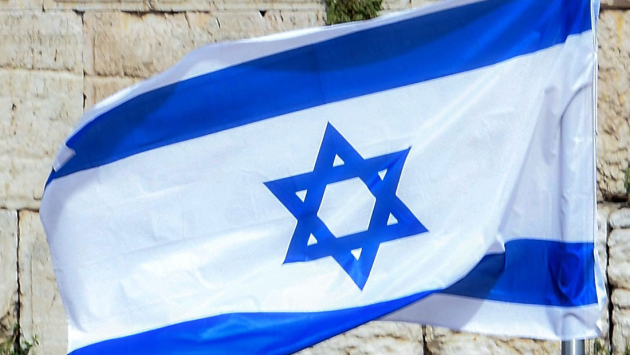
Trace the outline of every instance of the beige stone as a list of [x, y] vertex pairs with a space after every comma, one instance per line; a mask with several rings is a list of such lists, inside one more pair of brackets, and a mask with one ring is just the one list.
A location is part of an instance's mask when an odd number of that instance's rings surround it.
[[406, 10], [410, 8], [412, 4], [410, 0], [383, 0], [382, 7], [383, 10], [388, 12], [392, 12]]
[[369, 323], [323, 342], [311, 348], [306, 349], [298, 353], [301, 355], [364, 355], [389, 354], [412, 355], [423, 355], [423, 345], [422, 326], [413, 324], [389, 322], [377, 322]]
[[85, 77], [84, 82], [85, 108], [86, 111], [92, 107], [95, 104], [119, 91], [133, 85], [141, 79], [124, 77], [123, 78], [115, 77]]
[[43, 0], [5, 0], [0, 2], [0, 10], [30, 10], [41, 9], [42, 7]]
[[630, 0], [602, 0], [601, 3], [601, 7], [605, 9], [626, 9], [630, 8]]
[[630, 228], [630, 208], [623, 208], [619, 210], [614, 212], [610, 216], [609, 222], [611, 227], [616, 229], [619, 228]]
[[58, 72], [14, 70], [0, 70], [0, 181], [6, 182], [0, 185], [0, 207], [13, 209], [30, 208], [38, 208], [44, 185], [52, 166], [52, 159], [58, 147], [64, 142], [74, 123], [81, 117], [83, 106], [82, 76]]
[[599, 75], [599, 128], [598, 151], [598, 185], [600, 193], [605, 199], [626, 197], [623, 181], [628, 164], [630, 147], [629, 141], [630, 133], [630, 62], [628, 58], [630, 54], [630, 11], [608, 11], [601, 12], [598, 30], [600, 70]]
[[11, 334], [12, 328], [16, 322], [18, 281], [17, 274], [17, 245], [18, 225], [16, 212], [0, 209], [0, 338]]
[[81, 17], [73, 12], [56, 12], [50, 13], [28, 12], [8, 12], [0, 14], [0, 68], [35, 69], [69, 71], [77, 73], [82, 73], [82, 49], [83, 43]]
[[630, 335], [630, 291], [623, 289], [615, 289], [612, 294], [611, 300], [614, 306], [613, 309], [613, 323], [612, 346], [614, 354], [622, 354], [626, 355], [625, 350], [629, 347]]
[[444, 328], [427, 326], [425, 338], [426, 346], [431, 355], [452, 355], [467, 354], [490, 355], [533, 354], [560, 354], [560, 342], [556, 341], [545, 341], [528, 339], [512, 338], [503, 338], [460, 332], [454, 332]]
[[411, 0], [411, 5], [412, 7], [416, 7], [425, 6], [431, 3], [433, 3], [438, 1], [440, 0]]
[[628, 353], [625, 351], [630, 351], [630, 310], [626, 309], [622, 309], [615, 307], [613, 311], [613, 327], [612, 344], [613, 354], [624, 355]]
[[44, 0], [44, 8], [47, 10], [75, 10], [79, 11], [100, 10], [113, 10], [136, 11], [143, 11], [149, 9], [149, 0]]
[[85, 73], [91, 75], [116, 76], [127, 76], [144, 78], [165, 70], [193, 48], [190, 32], [185, 14], [151, 14], [139, 15], [126, 13], [108, 12], [89, 12], [84, 15], [84, 35], [86, 46], [84, 53]]
[[24, 211], [19, 213], [19, 273], [21, 294], [20, 299], [20, 320], [24, 336], [27, 340], [37, 335], [40, 344], [32, 354], [37, 355], [49, 354], [58, 355], [65, 354], [67, 346], [67, 325], [63, 305], [57, 287], [49, 250], [44, 232], [37, 212]]
[[608, 280], [613, 287], [618, 287], [630, 289], [630, 229], [614, 229], [610, 235], [608, 241], [609, 253]]
[[279, 10], [298, 10], [302, 11], [317, 10], [324, 10], [324, 0], [150, 0], [151, 8], [162, 11], [249, 11], [254, 10], [258, 11]]
[[596, 247], [598, 253], [600, 270], [602, 275], [606, 276], [606, 271], [608, 263], [608, 257], [607, 246], [609, 231], [609, 225], [608, 221], [612, 210], [613, 210], [612, 206], [605, 206], [598, 205], [597, 218], [598, 228], [597, 243]]
[[91, 76], [111, 76], [144, 78], [163, 71], [174, 64], [192, 49], [212, 42], [239, 39], [298, 28], [324, 24], [324, 15], [320, 12], [299, 12], [279, 10], [272, 10], [262, 13], [258, 11], [240, 12], [158, 14], [136, 14], [111, 12], [85, 13], [84, 18], [84, 35], [86, 43], [84, 54], [85, 72]]

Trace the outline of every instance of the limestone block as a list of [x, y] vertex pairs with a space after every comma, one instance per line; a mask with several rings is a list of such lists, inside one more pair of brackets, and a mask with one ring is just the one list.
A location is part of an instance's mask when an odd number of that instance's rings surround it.
[[420, 325], [404, 323], [388, 322], [372, 322], [335, 337], [321, 343], [315, 346], [297, 353], [301, 355], [360, 355], [389, 354], [412, 355], [423, 355], [423, 345], [422, 328]]
[[609, 222], [611, 227], [615, 229], [620, 228], [630, 228], [630, 208], [624, 208], [617, 211], [613, 212], [610, 216]]
[[83, 11], [94, 10], [112, 10], [135, 11], [149, 10], [149, 0], [44, 0], [44, 8], [47, 10], [54, 10], [59, 9]]
[[476, 354], [481, 355], [486, 354], [490, 355], [535, 354], [547, 355], [552, 354], [560, 354], [560, 342], [556, 341], [545, 341], [528, 339], [495, 337], [488, 336], [469, 333], [454, 332], [444, 328], [427, 326], [425, 335], [426, 347], [431, 355], [443, 355]]
[[602, 0], [601, 3], [601, 7], [605, 9], [625, 9], [630, 8], [630, 0]]
[[609, 253], [608, 280], [613, 287], [618, 287], [630, 289], [630, 229], [614, 229], [610, 235], [608, 241]]
[[[81, 55], [83, 43], [82, 34], [82, 25], [80, 16], [72, 12], [54, 12], [50, 13], [30, 12], [5, 12], [0, 14], [0, 68], [36, 69], [70, 71], [77, 73], [82, 73], [82, 62]], [[2, 7], [2, 1], [0, 1], [0, 10]]]
[[626, 350], [630, 348], [630, 344], [627, 342], [630, 338], [630, 310], [613, 309], [613, 329], [612, 346], [613, 354], [617, 355], [623, 355], [627, 354]]
[[0, 10], [39, 10], [42, 8], [42, 4], [43, 0], [6, 0], [4, 1], [0, 1]]
[[16, 322], [18, 281], [17, 280], [17, 241], [18, 229], [17, 214], [15, 211], [11, 211], [0, 209], [0, 339], [10, 335], [12, 328]]
[[612, 342], [613, 354], [627, 354], [626, 350], [630, 352], [630, 290], [617, 289], [613, 291], [612, 298], [612, 302], [614, 306], [613, 311], [613, 327]]
[[601, 13], [598, 29], [600, 71], [599, 72], [599, 126], [598, 151], [598, 186], [601, 194], [605, 199], [626, 197], [623, 181], [628, 164], [630, 147], [629, 139], [630, 135], [630, 59], [630, 11], [612, 11], [608, 10]]
[[410, 0], [411, 6], [412, 7], [418, 7], [427, 5], [434, 2], [441, 1], [439, 0]]
[[164, 70], [175, 63], [185, 54], [194, 48], [185, 14], [146, 14], [142, 15], [126, 13], [108, 12], [86, 12], [84, 16], [84, 35], [86, 46], [84, 53], [85, 73], [91, 75], [114, 76], [127, 76], [144, 78]]
[[67, 73], [55, 72], [15, 70], [0, 70], [0, 181], [7, 182], [0, 185], [0, 207], [13, 209], [30, 208], [37, 208], [43, 191], [44, 184], [51, 169], [53, 156], [66, 138], [74, 122], [81, 117], [83, 103], [82, 76]]
[[35, 348], [33, 355], [54, 354], [65, 354], [67, 346], [67, 325], [63, 305], [58, 292], [49, 250], [44, 232], [37, 212], [24, 211], [19, 213], [19, 252], [20, 302], [20, 319], [24, 337], [28, 339], [36, 335], [39, 340], [40, 345]]
[[141, 80], [136, 78], [99, 77], [85, 77], [84, 84], [85, 106], [85, 112], [95, 104], [117, 92], [134, 84]]
[[261, 11], [276, 10], [323, 11], [325, 5], [323, 0], [150, 0], [150, 5], [152, 9], [163, 11], [252, 11], [250, 10]]
[[612, 206], [600, 204], [598, 205], [597, 218], [598, 227], [597, 246], [597, 250], [599, 259], [599, 263], [601, 274], [606, 277], [608, 261], [607, 244], [609, 232], [609, 215], [611, 214]]
[[411, 4], [410, 0], [383, 0], [382, 7], [383, 10], [388, 12], [392, 12], [405, 10], [411, 8]]
[[218, 41], [238, 39], [304, 27], [311, 27], [325, 22], [323, 12], [299, 12], [280, 10], [270, 10], [265, 12], [253, 11], [207, 13], [139, 14], [110, 12], [86, 13], [84, 17], [84, 34], [86, 45], [84, 60], [86, 74], [93, 76], [111, 76], [145, 78], [162, 71], [173, 65], [182, 57], [196, 47]]
[[265, 34], [271, 33], [288, 31], [293, 30], [320, 26], [324, 26], [326, 18], [325, 12], [322, 8], [321, 10], [307, 11], [270, 10], [265, 13], [264, 18], [266, 23]]

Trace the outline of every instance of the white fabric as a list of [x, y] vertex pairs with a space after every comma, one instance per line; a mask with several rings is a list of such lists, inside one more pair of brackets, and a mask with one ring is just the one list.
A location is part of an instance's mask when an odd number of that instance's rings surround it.
[[[41, 209], [62, 293], [74, 296], [65, 304], [69, 318], [69, 351], [105, 340], [195, 319], [233, 312], [303, 312], [341, 309], [401, 298], [418, 292], [447, 287], [465, 275], [486, 253], [501, 251], [505, 241], [523, 237], [592, 243], [595, 227], [594, 154], [583, 154], [594, 146], [592, 97], [594, 64], [591, 31], [568, 38], [566, 43], [477, 70], [308, 109], [137, 154], [115, 162], [53, 180], [47, 188]], [[297, 221], [265, 186], [264, 182], [311, 171], [328, 121], [366, 158], [411, 148], [396, 194], [431, 232], [382, 244], [366, 287], [361, 292], [330, 257], [306, 263], [282, 264]], [[98, 107], [93, 115], [148, 88], [143, 86], [124, 92]], [[547, 312], [555, 324], [561, 324], [571, 311]], [[557, 338], [549, 328], [531, 330], [532, 336]], [[364, 206], [372, 201], [357, 194], [357, 206]], [[156, 88], [158, 80], [170, 80], [167, 74], [145, 85]], [[483, 331], [477, 320], [468, 329]], [[420, 306], [429, 308], [433, 301], [428, 300]], [[478, 159], [491, 154], [495, 160]], [[530, 191], [548, 191], [543, 196]], [[598, 313], [588, 307], [587, 315]], [[566, 327], [580, 327], [573, 321]]]

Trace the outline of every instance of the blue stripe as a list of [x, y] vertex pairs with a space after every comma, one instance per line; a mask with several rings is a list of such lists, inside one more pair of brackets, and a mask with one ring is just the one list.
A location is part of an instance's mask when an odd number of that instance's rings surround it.
[[589, 0], [488, 0], [358, 32], [291, 50], [176, 83], [138, 96], [102, 114], [77, 132], [66, 144], [77, 153], [60, 170], [52, 173], [49, 180], [116, 161], [138, 153], [285, 114], [321, 105], [429, 80], [486, 66], [562, 43], [572, 34], [578, 34], [591, 29]]
[[593, 244], [583, 243], [567, 243], [548, 241], [521, 239], [506, 243], [506, 253], [487, 255], [466, 277], [440, 293], [443, 293], [499, 301], [528, 304], [569, 307], [597, 303], [595, 284]]
[[[129, 336], [96, 343], [74, 351], [73, 355], [116, 354], [121, 355], [151, 354], [156, 355], [179, 354], [227, 354], [231, 355], [248, 354], [290, 354], [371, 320], [376, 319], [429, 295], [436, 291], [428, 291], [395, 300], [367, 306], [333, 311], [308, 313], [238, 313], [221, 315], [182, 323]], [[595, 284], [593, 245], [588, 243], [565, 243], [524, 239], [506, 243], [506, 253], [486, 256], [463, 280], [441, 292], [477, 298], [484, 298], [508, 302], [570, 307], [597, 303]]]

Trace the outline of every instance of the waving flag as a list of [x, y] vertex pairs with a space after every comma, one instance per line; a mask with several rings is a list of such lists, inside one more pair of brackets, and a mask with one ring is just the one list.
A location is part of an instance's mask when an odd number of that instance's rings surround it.
[[605, 296], [595, 265], [595, 107], [596, 47], [593, 30], [596, 5], [587, 0], [455, 0], [366, 22], [306, 30], [243, 41], [211, 45], [194, 51], [168, 71], [108, 98], [89, 111], [58, 153], [40, 209], [69, 323], [69, 354], [289, 354], [374, 319], [396, 319], [504, 335], [559, 339], [594, 337]]

